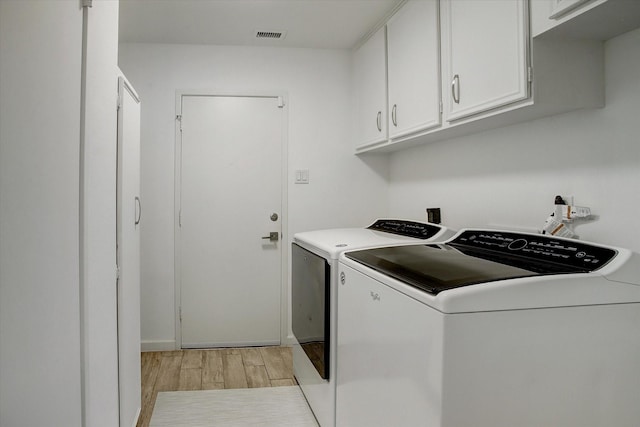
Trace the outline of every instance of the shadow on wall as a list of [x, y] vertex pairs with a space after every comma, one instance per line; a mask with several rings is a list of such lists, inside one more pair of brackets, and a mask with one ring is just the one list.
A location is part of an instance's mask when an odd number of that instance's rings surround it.
[[392, 155], [393, 181], [409, 181], [435, 179], [490, 176], [533, 173], [537, 174], [560, 171], [600, 169], [609, 165], [617, 167], [637, 166], [640, 159], [640, 145], [633, 142], [632, 135], [640, 134], [640, 124], [630, 119], [620, 124], [618, 119], [612, 120], [606, 109], [584, 110], [487, 131], [470, 136], [437, 142], [398, 153]]
[[389, 154], [364, 153], [356, 156], [360, 161], [364, 164], [379, 177], [388, 182], [389, 178]]

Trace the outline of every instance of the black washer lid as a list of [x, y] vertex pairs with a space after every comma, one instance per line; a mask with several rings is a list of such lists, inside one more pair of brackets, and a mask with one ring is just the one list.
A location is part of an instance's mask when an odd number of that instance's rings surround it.
[[396, 279], [432, 294], [455, 288], [502, 280], [552, 274], [587, 273], [597, 269], [611, 260], [616, 254], [615, 250], [588, 244], [558, 239], [552, 237], [503, 232], [468, 230], [460, 233], [452, 240], [446, 244], [438, 245], [415, 245], [387, 247], [347, 252], [346, 257]]

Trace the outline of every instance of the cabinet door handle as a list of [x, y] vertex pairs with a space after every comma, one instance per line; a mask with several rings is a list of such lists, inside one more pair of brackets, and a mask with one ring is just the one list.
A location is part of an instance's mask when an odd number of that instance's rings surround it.
[[397, 121], [397, 104], [394, 104], [392, 110], [392, 122], [395, 127], [397, 127], [398, 126]]
[[460, 103], [460, 90], [459, 79], [459, 75], [455, 74], [453, 78], [451, 85], [452, 97], [455, 103], [458, 104]]
[[139, 197], [137, 196], [135, 196], [135, 200], [136, 204], [135, 209], [136, 210], [135, 221], [134, 225], [139, 225], [141, 221], [141, 213], [142, 215], [141, 209], [142, 211], [141, 205], [141, 201]]
[[381, 132], [382, 130], [382, 120], [381, 111], [379, 111], [377, 115], [377, 119], [376, 123], [378, 131]]

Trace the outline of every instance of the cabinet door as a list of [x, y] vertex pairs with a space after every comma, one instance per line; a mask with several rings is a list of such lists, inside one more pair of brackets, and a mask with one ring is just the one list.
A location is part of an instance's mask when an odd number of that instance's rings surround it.
[[443, 72], [444, 77], [443, 90], [446, 100], [446, 120], [451, 121], [480, 113], [525, 99], [529, 96], [528, 83], [528, 4], [526, 0], [443, 0], [441, 4], [442, 12], [442, 38]]
[[366, 426], [371, 427], [440, 425], [442, 354], [442, 315], [425, 305], [351, 268], [340, 264], [340, 274], [344, 274], [344, 283], [338, 286], [337, 361], [336, 426]]
[[354, 77], [356, 90], [357, 114], [356, 118], [357, 122], [357, 146], [362, 147], [386, 141], [387, 137], [387, 95], [386, 88], [387, 84], [386, 61], [386, 43], [385, 28], [383, 27], [377, 32], [364, 44], [357, 50], [354, 56]]
[[440, 52], [438, 4], [436, 0], [410, 0], [387, 23], [389, 112], [390, 116], [389, 131], [390, 138], [398, 137], [435, 127], [440, 126]]

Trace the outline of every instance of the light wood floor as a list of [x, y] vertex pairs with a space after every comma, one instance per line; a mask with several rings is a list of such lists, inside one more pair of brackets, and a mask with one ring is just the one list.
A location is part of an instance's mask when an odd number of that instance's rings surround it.
[[157, 395], [160, 391], [177, 391], [288, 386], [297, 385], [293, 375], [292, 350], [286, 347], [256, 347], [246, 348], [169, 351], [170, 352], [143, 352], [141, 357], [142, 393], [142, 410], [137, 427], [148, 427]]

